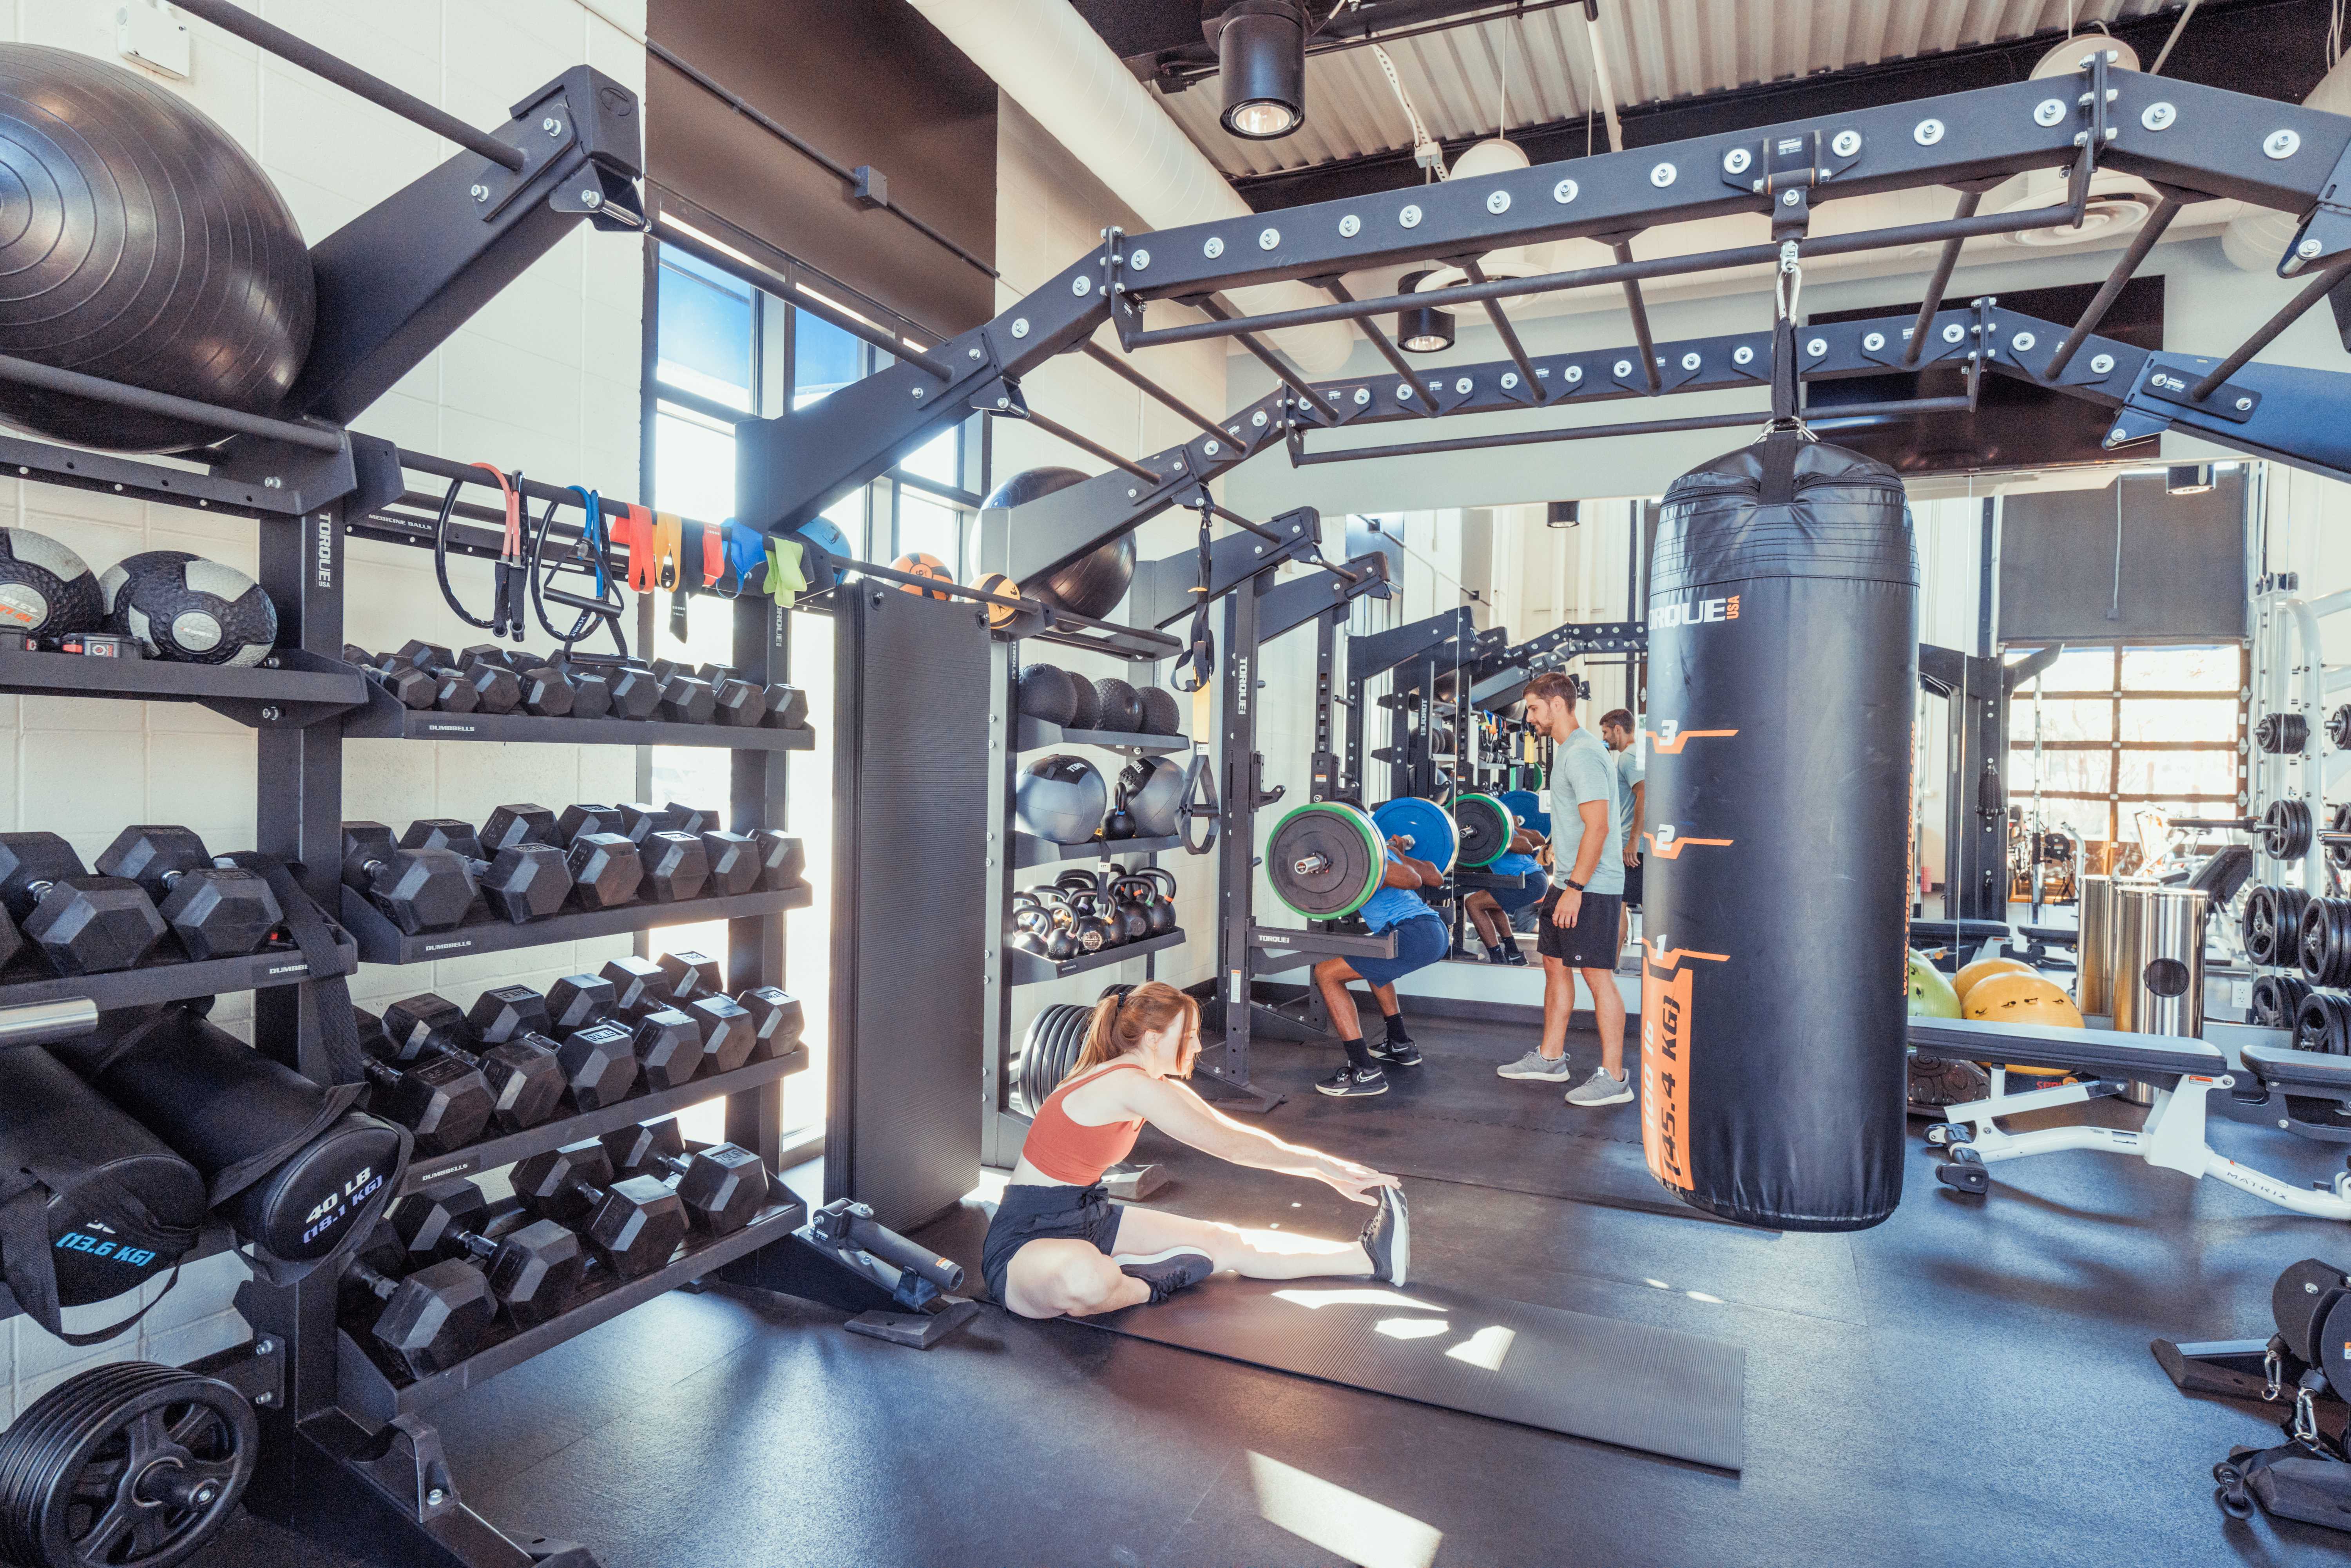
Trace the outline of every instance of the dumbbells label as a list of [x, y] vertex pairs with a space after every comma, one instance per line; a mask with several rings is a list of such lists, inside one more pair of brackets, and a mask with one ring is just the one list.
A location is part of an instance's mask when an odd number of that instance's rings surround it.
[[475, 945], [471, 939], [429, 944], [423, 950], [429, 953], [453, 951], [461, 951], [469, 949]]

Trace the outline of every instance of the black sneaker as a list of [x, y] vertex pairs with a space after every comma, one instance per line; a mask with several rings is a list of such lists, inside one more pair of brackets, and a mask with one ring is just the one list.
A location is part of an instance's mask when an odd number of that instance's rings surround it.
[[1506, 965], [1519, 967], [1528, 967], [1528, 960], [1522, 948], [1513, 941], [1506, 949], [1502, 962]]
[[1316, 1088], [1322, 1094], [1339, 1097], [1360, 1097], [1382, 1094], [1387, 1092], [1387, 1084], [1383, 1071], [1377, 1066], [1359, 1070], [1351, 1063], [1343, 1065], [1332, 1075], [1317, 1082]]
[[1409, 1253], [1408, 1216], [1405, 1197], [1399, 1186], [1378, 1188], [1379, 1210], [1364, 1226], [1360, 1239], [1374, 1266], [1373, 1279], [1402, 1288], [1407, 1281]]
[[1422, 1054], [1416, 1044], [1407, 1040], [1402, 1041], [1387, 1040], [1367, 1045], [1368, 1051], [1376, 1061], [1387, 1066], [1403, 1067], [1416, 1067], [1423, 1062]]
[[1123, 1273], [1144, 1281], [1150, 1287], [1150, 1304], [1161, 1304], [1178, 1291], [1201, 1283], [1214, 1272], [1214, 1262], [1207, 1253], [1190, 1246], [1180, 1246], [1155, 1253], [1117, 1259]]

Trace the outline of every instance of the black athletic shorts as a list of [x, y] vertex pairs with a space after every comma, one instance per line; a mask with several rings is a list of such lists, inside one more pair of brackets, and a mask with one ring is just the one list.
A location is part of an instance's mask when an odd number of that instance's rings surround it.
[[1625, 868], [1625, 886], [1622, 898], [1625, 908], [1636, 910], [1642, 907], [1643, 873], [1646, 861], [1627, 864]]
[[1106, 1256], [1113, 1254], [1122, 1216], [1100, 1183], [1084, 1188], [1068, 1185], [1041, 1186], [1024, 1183], [1008, 1185], [983, 1241], [982, 1270], [989, 1292], [1000, 1305], [1006, 1301], [1006, 1275], [1014, 1254], [1029, 1241], [1042, 1239], [1075, 1239], [1090, 1241]]
[[1619, 950], [1620, 919], [1625, 902], [1619, 894], [1583, 893], [1577, 919], [1572, 928], [1555, 925], [1551, 915], [1563, 889], [1555, 889], [1538, 904], [1538, 952], [1541, 956], [1556, 958], [1571, 968], [1615, 968]]

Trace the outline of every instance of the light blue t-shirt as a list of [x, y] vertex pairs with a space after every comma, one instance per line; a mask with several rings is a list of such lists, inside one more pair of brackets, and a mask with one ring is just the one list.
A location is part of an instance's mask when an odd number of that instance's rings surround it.
[[[1409, 919], [1425, 916], [1436, 918], [1436, 911], [1412, 889], [1383, 884], [1359, 911], [1369, 932], [1375, 935]], [[1386, 856], [1389, 862], [1397, 862], [1401, 859], [1392, 848]]]
[[1595, 894], [1622, 894], [1625, 882], [1620, 839], [1627, 817], [1618, 793], [1616, 774], [1604, 744], [1593, 732], [1580, 727], [1554, 747], [1549, 787], [1555, 885], [1573, 876], [1584, 830], [1579, 806], [1595, 801], [1606, 803], [1616, 841], [1604, 846], [1585, 890]]
[[1618, 789], [1618, 809], [1616, 829], [1620, 849], [1633, 830], [1635, 820], [1635, 791], [1645, 780], [1645, 770], [1640, 758], [1641, 743], [1637, 735], [1625, 748], [1615, 754], [1615, 774]]

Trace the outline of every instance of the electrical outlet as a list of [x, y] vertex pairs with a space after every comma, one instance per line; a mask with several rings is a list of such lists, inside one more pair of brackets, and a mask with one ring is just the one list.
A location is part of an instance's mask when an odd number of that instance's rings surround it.
[[116, 14], [117, 51], [126, 59], [158, 75], [179, 80], [188, 79], [192, 70], [190, 32], [176, 7], [157, 0], [122, 0]]

